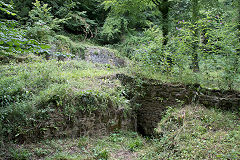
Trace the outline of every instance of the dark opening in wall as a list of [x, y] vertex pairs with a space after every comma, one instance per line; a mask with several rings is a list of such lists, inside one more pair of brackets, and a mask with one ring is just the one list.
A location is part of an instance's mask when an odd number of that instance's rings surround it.
[[150, 136], [146, 134], [142, 125], [138, 123], [137, 126], [137, 132], [141, 134], [143, 136]]

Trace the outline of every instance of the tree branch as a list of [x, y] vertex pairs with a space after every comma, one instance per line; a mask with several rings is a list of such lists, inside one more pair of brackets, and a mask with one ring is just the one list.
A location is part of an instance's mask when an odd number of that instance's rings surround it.
[[152, 0], [152, 1], [156, 6], [160, 6], [161, 3], [157, 0]]

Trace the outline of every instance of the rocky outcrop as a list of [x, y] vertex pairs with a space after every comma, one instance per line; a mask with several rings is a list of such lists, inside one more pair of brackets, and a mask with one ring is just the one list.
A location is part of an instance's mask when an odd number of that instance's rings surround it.
[[109, 49], [104, 48], [100, 47], [87, 47], [85, 51], [85, 60], [90, 62], [104, 64], [108, 64], [114, 66], [121, 67], [125, 66], [125, 62], [126, 63], [123, 58], [120, 58], [116, 56], [114, 52]]

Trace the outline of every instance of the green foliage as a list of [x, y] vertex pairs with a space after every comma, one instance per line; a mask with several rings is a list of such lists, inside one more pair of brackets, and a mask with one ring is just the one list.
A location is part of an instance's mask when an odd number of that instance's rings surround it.
[[13, 7], [13, 6], [9, 4], [7, 4], [2, 1], [0, 1], [0, 11], [4, 13], [8, 13], [6, 14], [14, 16], [17, 14], [13, 12], [12, 13]]
[[108, 17], [105, 21], [104, 26], [102, 28], [102, 32], [101, 30], [100, 37], [101, 37], [103, 42], [113, 43], [119, 41], [124, 32], [126, 32], [128, 27], [127, 28], [128, 22], [124, 17], [119, 17], [115, 16], [117, 17]]
[[12, 159], [17, 160], [26, 160], [30, 159], [31, 155], [32, 155], [28, 150], [22, 149], [18, 149], [16, 150], [12, 149], [11, 151], [11, 155], [10, 155]]
[[54, 18], [54, 16], [50, 13], [51, 7], [48, 7], [48, 4], [41, 4], [41, 2], [37, 0], [35, 1], [37, 2], [33, 3], [34, 7], [33, 8], [29, 13], [30, 21], [29, 19], [30, 25], [32, 27], [28, 27], [27, 30], [27, 34], [29, 38], [32, 38], [37, 40], [40, 42], [48, 42], [50, 38], [54, 33], [54, 30], [59, 30], [60, 28], [60, 24], [65, 22], [66, 20], [67, 19], [62, 19]]
[[145, 11], [149, 8], [151, 8], [153, 5], [152, 1], [146, 0], [128, 0], [124, 1], [110, 0], [106, 0], [103, 2], [105, 9], [106, 10], [111, 9], [111, 10], [110, 14], [117, 15], [123, 15], [128, 14], [128, 16], [131, 20], [131, 23], [136, 23], [137, 19], [139, 21], [142, 21], [144, 16], [146, 15], [142, 14]]
[[1, 36], [0, 43], [1, 50], [3, 50], [7, 52], [9, 52], [21, 54], [24, 48], [28, 48], [28, 41], [25, 37], [24, 39], [24, 32], [21, 30], [16, 28], [17, 22], [15, 21], [0, 21], [0, 27], [1, 27], [0, 31]]
[[218, 76], [221, 80], [223, 85], [219, 84], [222, 89], [222, 86], [228, 86], [223, 88], [231, 89], [230, 90], [236, 87], [235, 85], [240, 82], [239, 81], [238, 77], [239, 73], [239, 57], [237, 54], [239, 46], [238, 37], [238, 31], [236, 31], [236, 24], [226, 23], [222, 21], [224, 20], [220, 17], [211, 18], [209, 15], [206, 19], [203, 19], [199, 22], [202, 27], [201, 29], [204, 30], [205, 35], [203, 36], [207, 39], [207, 43], [201, 46], [203, 50], [202, 52], [203, 60], [210, 59], [212, 59], [214, 62], [211, 67], [215, 67], [218, 60], [216, 59], [221, 59], [221, 63], [217, 63], [218, 67], [222, 69], [222, 73]]
[[57, 48], [57, 51], [62, 52], [60, 53], [70, 54], [70, 53], [75, 56], [79, 57], [83, 59], [84, 58], [84, 54], [85, 46], [80, 43], [75, 42], [70, 39], [69, 37], [62, 35], [56, 35], [55, 37], [57, 41], [54, 42]]
[[1, 26], [0, 33], [1, 36], [0, 41], [0, 55], [3, 56], [10, 56], [25, 54], [36, 52], [44, 52], [49, 48], [47, 45], [41, 44], [34, 40], [30, 40], [26, 38], [26, 33], [23, 29], [19, 28], [17, 28], [18, 26], [18, 22], [13, 20], [1, 20], [0, 23], [0, 28]]
[[137, 149], [142, 149], [140, 148], [144, 146], [144, 144], [141, 138], [137, 138], [137, 139], [129, 143], [128, 146], [129, 150], [133, 152], [139, 150]]
[[109, 136], [109, 140], [112, 142], [122, 142], [124, 140], [120, 133], [113, 133]]
[[91, 30], [92, 27], [96, 26], [96, 24], [94, 20], [89, 20], [91, 19], [87, 18], [86, 11], [81, 11], [83, 12], [74, 11], [76, 12], [71, 12], [66, 16], [70, 18], [69, 19], [66, 23], [66, 27], [71, 30], [71, 31], [76, 33], [79, 32], [84, 34], [86, 38], [89, 34], [92, 38], [93, 35], [93, 32]]
[[[53, 19], [53, 17], [50, 12], [51, 8], [47, 6], [49, 5], [47, 4], [41, 4], [40, 1], [36, 0], [34, 4], [33, 2], [34, 7], [33, 8], [29, 13], [29, 17], [30, 17], [32, 22], [36, 22], [40, 20], [42, 20], [44, 22], [49, 24]], [[53, 24], [51, 24], [52, 28], [51, 26], [52, 30], [54, 28]]]
[[[110, 10], [108, 16], [102, 29], [101, 36], [105, 43], [112, 43], [121, 42], [112, 46], [119, 49], [122, 54], [129, 57], [133, 60], [137, 61], [140, 72], [144, 70], [150, 74], [149, 71], [155, 74], [165, 74], [156, 72], [165, 72], [168, 80], [170, 78], [183, 80], [187, 79], [194, 83], [200, 83], [207, 87], [230, 89], [236, 89], [239, 82], [239, 57], [238, 55], [239, 41], [238, 21], [239, 13], [237, 9], [233, 9], [231, 5], [224, 6], [225, 1], [200, 1], [198, 6], [191, 1], [170, 1], [169, 21], [168, 28], [169, 32], [167, 45], [163, 47], [160, 43], [163, 42], [163, 32], [164, 24], [157, 25], [157, 19], [161, 22], [161, 12], [161, 8], [156, 8], [151, 1], [133, 1], [131, 0], [123, 1], [108, 0], [103, 3], [106, 9]], [[134, 18], [143, 20], [145, 25], [136, 25]], [[122, 29], [123, 23], [119, 18], [126, 20], [127, 27]], [[198, 64], [202, 73], [192, 73], [190, 69], [198, 71]], [[129, 36], [130, 31], [134, 29], [136, 33]], [[149, 41], [141, 42], [145, 39], [151, 39], [150, 43]], [[148, 23], [152, 27], [145, 27]], [[153, 20], [154, 15], [159, 16]], [[142, 6], [136, 9], [135, 6]], [[153, 17], [148, 17], [149, 13]], [[147, 34], [146, 29], [151, 35]], [[148, 37], [156, 37], [155, 39]], [[143, 15], [146, 17], [139, 17]], [[235, 19], [232, 21], [229, 19]]]
[[[40, 42], [48, 43], [52, 43], [52, 44], [57, 46], [59, 45], [63, 47], [56, 50], [60, 50], [60, 54], [67, 55], [71, 54], [75, 55], [79, 54], [80, 57], [82, 57], [83, 47], [79, 46], [74, 43], [69, 41], [69, 37], [68, 40], [66, 36], [64, 39], [62, 35], [55, 38], [55, 32], [63, 29], [64, 28], [72, 32], [77, 33], [81, 33], [86, 39], [90, 34], [91, 38], [93, 36], [92, 27], [96, 25], [94, 21], [88, 18], [85, 11], [76, 11], [74, 8], [80, 3], [71, 1], [64, 2], [62, 6], [56, 12], [52, 12], [52, 7], [45, 3], [41, 3], [41, 2], [37, 0], [37, 1], [33, 3], [33, 9], [29, 13], [29, 18], [27, 26], [27, 36], [36, 40]], [[59, 5], [57, 1], [57, 4], [48, 1], [54, 8], [57, 7], [52, 5]], [[59, 41], [55, 44], [56, 38], [61, 41]], [[62, 48], [64, 51], [61, 51]]]
[[163, 52], [162, 51], [162, 43], [163, 39], [161, 30], [156, 26], [152, 26], [147, 29], [139, 36], [143, 37], [137, 42], [137, 46], [134, 53], [131, 55], [131, 59], [133, 59], [142, 63], [142, 67], [149, 67], [154, 71], [156, 71], [160, 69], [160, 67], [163, 67], [164, 63], [164, 58], [165, 56]]
[[208, 109], [204, 107], [200, 106], [186, 106], [182, 107], [169, 107], [166, 112], [163, 118], [160, 122], [156, 130], [160, 137], [155, 139], [150, 140], [151, 145], [145, 150], [145, 154], [142, 154], [139, 159], [207, 159], [239, 159], [239, 153], [240, 151], [238, 145], [240, 139], [239, 124], [238, 116], [235, 114], [230, 112], [222, 111], [215, 109]]
[[95, 28], [103, 22], [105, 18], [105, 14], [103, 8], [101, 4], [101, 0], [91, 0], [87, 1], [81, 0], [79, 1], [75, 0], [61, 1], [61, 0], [57, 2], [46, 2], [49, 3], [53, 8], [53, 12], [54, 16], [61, 18], [68, 18], [64, 26], [67, 30], [72, 32], [73, 33], [78, 34], [80, 33], [87, 37], [87, 36], [90, 37], [94, 36], [94, 32]]
[[[203, 18], [200, 19], [194, 24], [185, 20], [177, 21], [175, 29], [169, 36], [169, 40], [167, 45], [164, 48], [159, 45], [161, 42], [161, 30], [157, 27], [148, 28], [149, 35], [145, 30], [141, 36], [129, 36], [126, 38], [124, 43], [115, 46], [119, 47], [119, 50], [129, 57], [138, 61], [138, 68], [135, 69], [141, 74], [146, 70], [147, 77], [153, 76], [159, 80], [171, 82], [198, 83], [205, 87], [228, 89], [239, 89], [238, 85], [239, 81], [239, 59], [238, 50], [239, 49], [237, 24], [228, 22], [222, 17], [216, 16], [211, 12], [206, 12]], [[199, 42], [199, 46], [196, 51], [198, 55], [201, 72], [197, 73], [193, 73], [190, 69], [192, 69], [193, 50], [195, 42]], [[193, 28], [197, 28], [200, 34], [196, 37]], [[171, 70], [168, 70], [170, 64], [172, 66]], [[158, 71], [167, 71], [165, 74]], [[145, 43], [150, 39], [152, 40], [148, 43]], [[155, 38], [148, 38], [146, 37], [157, 37]], [[141, 41], [146, 39], [146, 42]], [[151, 32], [152, 36], [149, 36]]]
[[89, 137], [81, 137], [79, 140], [78, 147], [80, 147], [81, 148], [86, 146], [89, 142]]
[[39, 148], [35, 148], [34, 150], [34, 154], [36, 154], [36, 156], [41, 157], [47, 156], [50, 152], [48, 149]]
[[[26, 31], [23, 29], [19, 27], [19, 23], [17, 21], [13, 20], [0, 20], [0, 36], [1, 34], [0, 43], [0, 56], [12, 56], [24, 54], [32, 52], [45, 52], [49, 47], [46, 45], [40, 44], [36, 41], [34, 40], [30, 40], [26, 38]], [[12, 5], [8, 5], [6, 6], [12, 9]], [[2, 2], [1, 4], [5, 6], [7, 5], [1, 1]], [[9, 14], [14, 15], [11, 11]]]
[[94, 150], [95, 154], [94, 152], [95, 158], [95, 159], [100, 160], [108, 160], [109, 158], [109, 151], [105, 150], [99, 150], [101, 151]]
[[128, 31], [137, 29], [140, 30], [147, 27], [147, 25], [150, 21], [147, 19], [155, 19], [152, 21], [156, 22], [158, 21], [155, 15], [154, 11], [152, 11], [152, 5], [151, 1], [143, 1], [139, 0], [135, 1], [131, 0], [123, 1], [109, 0], [107, 0], [103, 2], [105, 9], [106, 10], [110, 10], [110, 12], [107, 17], [101, 30], [100, 35], [100, 40], [101, 40], [105, 43], [112, 44], [122, 40], [123, 35], [127, 33]]
[[[85, 10], [77, 9], [84, 5], [85, 2], [82, 3], [77, 1], [72, 0], [74, 1], [68, 1], [54, 2], [50, 2], [51, 5], [55, 11], [55, 12], [52, 13], [57, 17], [58, 17], [66, 19], [64, 26], [66, 29], [74, 33], [80, 33], [87, 37], [88, 35], [93, 36], [92, 28], [97, 26], [95, 25], [97, 25], [94, 20], [89, 19], [86, 11]], [[88, 6], [86, 6], [86, 10], [88, 8], [89, 10]], [[58, 5], [58, 9], [57, 7]]]
[[149, 28], [140, 33], [136, 32], [132, 34], [129, 33], [125, 38], [121, 44], [117, 44], [113, 46], [118, 49], [124, 56], [126, 56], [132, 60], [138, 62], [138, 66], [147, 69], [151, 69], [153, 72], [161, 70], [162, 66], [164, 69], [165, 57], [167, 55], [163, 55], [166, 54], [162, 52], [162, 39], [163, 41], [162, 33], [158, 26], [149, 26]]
[[6, 3], [7, 3], [11, 2], [13, 5], [15, 11], [19, 17], [21, 21], [22, 23], [22, 21], [26, 22], [28, 14], [32, 7], [32, 2], [35, 0], [10, 0], [12, 1], [6, 0], [1, 0]]

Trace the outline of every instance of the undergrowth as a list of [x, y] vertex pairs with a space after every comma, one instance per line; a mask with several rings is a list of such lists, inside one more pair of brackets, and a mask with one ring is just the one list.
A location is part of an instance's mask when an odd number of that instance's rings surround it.
[[[0, 123], [0, 133], [1, 141], [6, 141], [15, 140], [23, 142], [29, 138], [34, 137], [37, 139], [42, 137], [44, 133], [49, 129], [47, 122], [52, 120], [54, 114], [58, 114], [60, 123], [72, 123], [74, 120], [76, 115], [82, 112], [89, 114], [95, 111], [107, 111], [109, 106], [116, 109], [119, 107], [125, 107], [127, 113], [128, 107], [128, 102], [121, 95], [121, 87], [120, 82], [116, 79], [107, 77], [113, 77], [118, 72], [113, 68], [111, 69], [104, 65], [93, 64], [82, 61], [71, 61], [63, 62], [54, 60], [46, 61], [41, 59], [38, 61], [34, 61], [27, 63], [16, 63], [14, 62], [7, 65], [1, 65], [0, 72]], [[52, 127], [57, 129], [57, 126], [50, 126]], [[53, 123], [58, 123], [57, 120]]]
[[[217, 69], [218, 66], [213, 67], [211, 68], [215, 68], [212, 70], [208, 69], [211, 67], [208, 63], [207, 64], [208, 60], [200, 65], [200, 69], [201, 67], [203, 71], [194, 73], [190, 68], [186, 68], [185, 70], [180, 70], [176, 67], [175, 67], [171, 70], [167, 71], [163, 70], [157, 72], [153, 71], [151, 67], [147, 66], [142, 67], [142, 66], [138, 64], [142, 62], [132, 62], [130, 73], [140, 78], [146, 78], [158, 80], [159, 82], [166, 83], [171, 83], [192, 84], [199, 84], [204, 88], [216, 89], [227, 90], [234, 90], [239, 91], [240, 89], [239, 85], [238, 85], [240, 81], [240, 76], [237, 74], [233, 75], [236, 77], [228, 77], [228, 74], [224, 69], [220, 68]], [[218, 61], [219, 61], [223, 60], [219, 57]]]
[[240, 124], [239, 117], [234, 113], [233, 113], [212, 108], [207, 108], [200, 106], [189, 106], [191, 105], [180, 108], [171, 108], [171, 107], [167, 110], [166, 114], [159, 124], [158, 129], [157, 127], [156, 132], [160, 135], [160, 139], [155, 139], [153, 142], [154, 147], [152, 151], [151, 151], [143, 157], [151, 157], [151, 159], [240, 159], [240, 146], [239, 148], [240, 140]]

